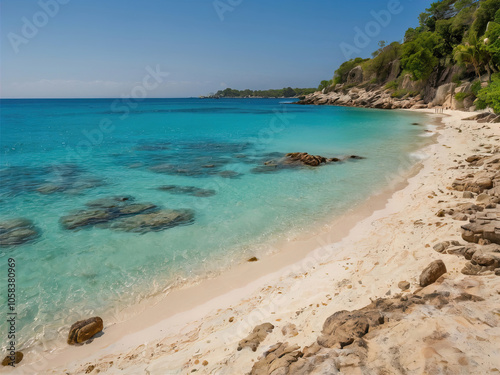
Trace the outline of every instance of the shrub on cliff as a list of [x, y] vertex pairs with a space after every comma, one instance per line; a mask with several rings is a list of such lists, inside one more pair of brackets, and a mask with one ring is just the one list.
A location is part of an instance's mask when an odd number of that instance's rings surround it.
[[488, 106], [492, 108], [496, 113], [500, 113], [500, 73], [493, 74], [492, 82], [486, 87], [480, 90], [478, 94], [478, 108]]

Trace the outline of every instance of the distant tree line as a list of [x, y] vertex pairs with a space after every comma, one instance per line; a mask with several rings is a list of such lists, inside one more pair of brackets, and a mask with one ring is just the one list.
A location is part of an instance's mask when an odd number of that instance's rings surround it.
[[210, 96], [215, 97], [237, 98], [254, 97], [277, 98], [283, 97], [288, 98], [299, 96], [303, 96], [314, 92], [317, 90], [314, 88], [294, 88], [289, 87], [281, 89], [257, 90], [244, 89], [246, 90], [239, 90], [228, 88], [224, 90], [220, 90], [216, 93]]

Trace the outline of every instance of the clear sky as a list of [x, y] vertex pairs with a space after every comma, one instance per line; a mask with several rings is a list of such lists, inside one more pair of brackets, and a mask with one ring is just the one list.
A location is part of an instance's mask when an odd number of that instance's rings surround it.
[[[321, 80], [331, 78], [335, 69], [348, 57], [369, 57], [380, 40], [401, 40], [407, 28], [417, 26], [418, 14], [428, 7], [432, 0], [400, 0], [399, 5], [397, 0], [101, 0], [1, 0], [0, 96], [4, 98], [47, 97], [119, 97], [146, 92], [148, 97], [184, 97], [204, 95], [228, 87], [239, 89], [264, 89], [288, 87], [317, 87]], [[364, 38], [355, 39], [357, 30], [370, 33]], [[156, 79], [146, 78], [151, 70], [156, 71]], [[345, 50], [354, 47], [354, 55], [346, 55]]]

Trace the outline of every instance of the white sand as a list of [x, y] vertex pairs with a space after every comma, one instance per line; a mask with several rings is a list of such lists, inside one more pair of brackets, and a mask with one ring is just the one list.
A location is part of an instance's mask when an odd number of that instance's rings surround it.
[[[94, 374], [98, 373], [113, 374], [189, 374], [196, 368], [198, 374], [244, 374], [250, 371], [252, 365], [270, 345], [285, 340], [303, 347], [315, 341], [326, 318], [339, 310], [360, 309], [373, 299], [400, 292], [397, 283], [403, 280], [411, 282], [410, 291], [417, 290], [419, 273], [434, 259], [444, 259], [448, 270], [447, 278], [460, 281], [471, 279], [459, 273], [466, 261], [456, 256], [438, 254], [431, 248], [435, 243], [445, 240], [460, 240], [459, 223], [449, 217], [437, 218], [435, 212], [458, 202], [467, 202], [460, 193], [445, 189], [462, 171], [453, 168], [467, 156], [478, 152], [479, 144], [499, 144], [500, 124], [479, 124], [473, 121], [461, 121], [471, 113], [446, 112], [436, 143], [422, 150], [427, 156], [418, 173], [409, 179], [405, 187], [395, 192], [387, 202], [387, 194], [375, 197], [349, 217], [323, 228], [310, 238], [293, 240], [282, 252], [259, 261], [238, 266], [216, 278], [190, 288], [175, 291], [154, 306], [138, 306], [139, 315], [127, 321], [105, 328], [104, 335], [85, 346], [64, 348], [53, 353], [46, 352], [38, 363], [30, 363], [28, 357], [12, 374]], [[236, 351], [238, 341], [247, 336], [255, 325], [270, 321], [276, 327], [255, 352], [248, 350]], [[481, 356], [491, 346], [500, 348], [500, 328], [489, 330], [477, 323], [476, 328], [486, 344], [471, 346], [471, 356]], [[489, 293], [496, 296], [491, 302], [500, 313], [500, 276], [476, 277], [478, 283], [488, 283]], [[297, 326], [298, 336], [284, 337], [281, 329], [289, 322]], [[484, 363], [484, 369], [500, 368], [500, 356], [494, 356]], [[446, 346], [441, 353], [434, 348], [430, 356], [446, 356], [450, 348]], [[406, 176], [395, 176], [396, 183]], [[455, 335], [458, 341], [464, 341], [463, 336]], [[448, 322], [447, 329], [457, 328]]]

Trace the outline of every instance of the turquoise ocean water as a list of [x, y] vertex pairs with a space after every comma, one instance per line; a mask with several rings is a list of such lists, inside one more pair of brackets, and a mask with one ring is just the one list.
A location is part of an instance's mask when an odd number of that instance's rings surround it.
[[[266, 243], [309, 228], [311, 224], [337, 216], [386, 186], [396, 173], [409, 169], [418, 159], [416, 152], [429, 138], [423, 137], [425, 127], [410, 125], [415, 122], [425, 125], [429, 120], [421, 115], [402, 112], [320, 106], [299, 106], [282, 99], [149, 99], [136, 104], [135, 108], [108, 100], [1, 100], [0, 221], [18, 218], [31, 219], [39, 236], [31, 241], [17, 245], [0, 247], [0, 258], [5, 278], [9, 256], [16, 259], [19, 349], [30, 347], [39, 342], [63, 338], [69, 325], [79, 319], [95, 315], [106, 317], [107, 311], [123, 307], [182, 282], [212, 273], [267, 251]], [[86, 208], [87, 203], [96, 199], [124, 195], [139, 203], [148, 202], [165, 209], [191, 209], [195, 218], [187, 224], [143, 233], [119, 231], [93, 224], [75, 231], [61, 226], [61, 217]], [[304, 152], [339, 158], [355, 154], [367, 158], [330, 164], [319, 168], [291, 168], [272, 173], [259, 173], [264, 162], [279, 159], [287, 152]], [[187, 186], [210, 190], [208, 196], [189, 195], [184, 191], [157, 190], [162, 185]], [[2, 319], [1, 332], [7, 328]]]

